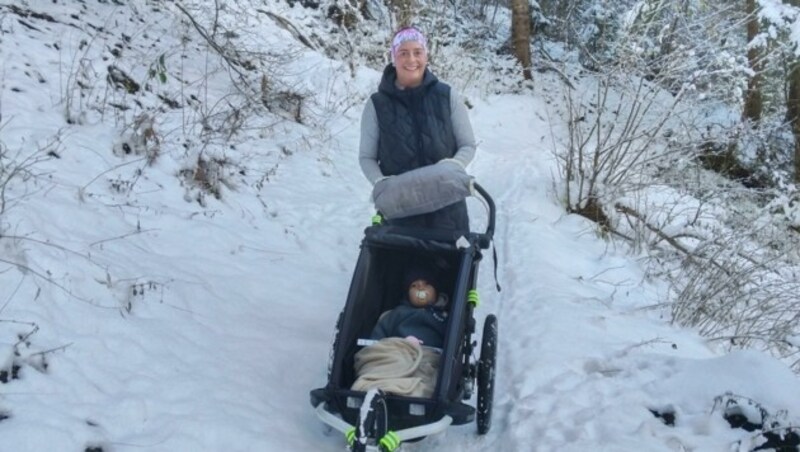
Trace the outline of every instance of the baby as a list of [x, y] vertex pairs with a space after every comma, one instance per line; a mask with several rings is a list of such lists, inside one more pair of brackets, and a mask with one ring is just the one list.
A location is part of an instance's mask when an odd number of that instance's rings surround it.
[[425, 346], [437, 348], [443, 348], [447, 316], [448, 297], [436, 290], [440, 283], [439, 278], [439, 272], [431, 265], [424, 264], [411, 267], [406, 273], [403, 282], [403, 287], [408, 288], [402, 303], [382, 316], [373, 330], [370, 338], [376, 340], [388, 337], [402, 337]]

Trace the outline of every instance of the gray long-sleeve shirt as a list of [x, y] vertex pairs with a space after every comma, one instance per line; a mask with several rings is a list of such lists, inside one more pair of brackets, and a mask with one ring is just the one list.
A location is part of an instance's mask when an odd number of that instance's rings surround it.
[[[378, 163], [378, 149], [379, 129], [377, 115], [371, 98], [369, 98], [362, 113], [361, 126], [361, 135], [359, 153], [359, 162], [363, 173], [373, 185], [383, 176]], [[450, 102], [452, 124], [457, 146], [457, 150], [453, 159], [465, 167], [473, 160], [476, 150], [476, 144], [471, 124], [466, 107], [461, 96], [451, 89]]]

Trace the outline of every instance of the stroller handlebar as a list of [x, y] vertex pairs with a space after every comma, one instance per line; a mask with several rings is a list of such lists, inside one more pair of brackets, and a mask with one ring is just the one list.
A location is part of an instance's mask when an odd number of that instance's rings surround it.
[[485, 232], [479, 235], [479, 246], [482, 248], [488, 248], [493, 239], [495, 227], [495, 219], [496, 209], [494, 201], [485, 189], [481, 185], [476, 182], [473, 182], [473, 187], [479, 196], [486, 204], [488, 212], [488, 224]]

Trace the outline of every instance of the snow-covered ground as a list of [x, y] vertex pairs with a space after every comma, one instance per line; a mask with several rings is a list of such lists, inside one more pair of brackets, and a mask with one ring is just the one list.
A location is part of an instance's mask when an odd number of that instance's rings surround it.
[[[248, 132], [227, 155], [247, 169], [216, 198], [196, 202], [197, 190], [182, 184], [176, 174], [188, 163], [178, 143], [187, 135], [180, 110], [159, 115], [155, 129], [163, 134], [163, 153], [149, 166], [140, 157], [115, 153], [128, 130], [115, 123], [113, 110], [87, 112], [77, 125], [65, 122], [64, 106], [76, 67], [105, 74], [108, 34], [78, 51], [89, 32], [72, 25], [71, 13], [102, 22], [107, 30], [125, 30], [126, 7], [101, 2], [91, 7], [34, 0], [25, 6], [54, 20], [12, 12], [9, 1], [0, 5], [0, 60], [2, 64], [0, 185], [3, 209], [0, 218], [0, 371], [0, 450], [20, 452], [69, 451], [342, 451], [344, 438], [323, 428], [309, 404], [308, 390], [323, 385], [335, 319], [345, 299], [363, 231], [372, 214], [368, 185], [357, 165], [360, 105], [379, 80], [379, 71], [359, 66], [351, 79], [348, 68], [307, 49], [285, 67], [307, 88], [317, 88], [316, 105], [339, 110], [337, 115], [311, 128], [287, 124]], [[731, 428], [723, 415], [734, 404], [752, 420], [786, 427], [800, 420], [800, 382], [787, 366], [762, 353], [749, 351], [722, 354], [691, 331], [676, 328], [656, 309], [663, 286], [651, 280], [625, 247], [600, 238], [587, 220], [566, 214], [556, 198], [557, 168], [551, 149], [566, 136], [557, 106], [558, 79], [541, 74], [535, 91], [520, 95], [485, 95], [485, 86], [465, 90], [480, 150], [468, 171], [493, 195], [498, 207], [496, 241], [500, 292], [496, 292], [490, 255], [482, 262], [480, 317], [494, 312], [499, 318], [500, 335], [493, 429], [479, 438], [473, 425], [452, 427], [444, 433], [407, 446], [406, 450], [457, 451], [712, 451], [751, 450], [760, 440], [754, 432]], [[151, 31], [161, 30], [164, 43], [178, 41], [168, 19], [139, 5]], [[8, 164], [43, 157], [6, 183]], [[208, 61], [190, 57], [181, 64], [202, 73]], [[273, 43], [285, 42], [290, 34], [274, 27]], [[483, 213], [478, 203], [469, 203], [479, 229]], [[297, 6], [281, 9], [281, 14], [306, 14]], [[675, 414], [672, 426], [653, 413]]]

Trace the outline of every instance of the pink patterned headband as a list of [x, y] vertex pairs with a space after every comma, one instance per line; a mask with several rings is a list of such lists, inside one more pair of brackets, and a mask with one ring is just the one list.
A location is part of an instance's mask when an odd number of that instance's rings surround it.
[[396, 56], [398, 48], [405, 42], [414, 41], [419, 42], [422, 46], [425, 52], [427, 53], [427, 41], [424, 35], [417, 28], [411, 27], [407, 27], [398, 31], [392, 40], [391, 49], [392, 60], [396, 62]]

